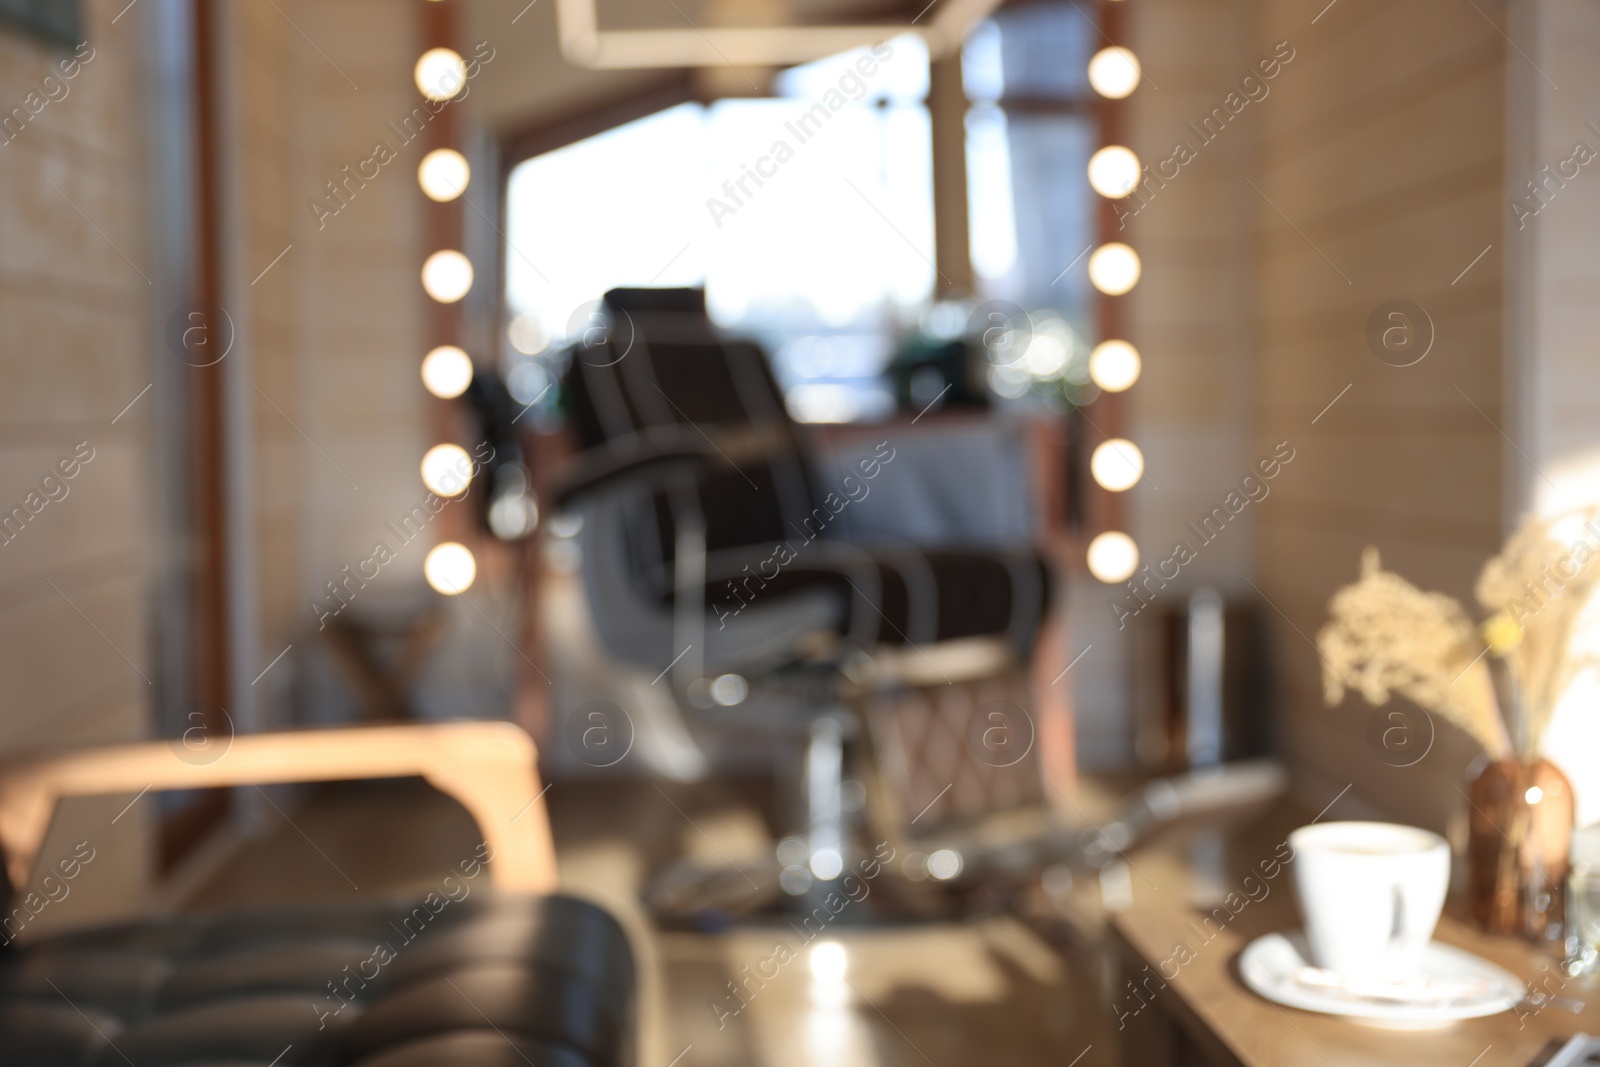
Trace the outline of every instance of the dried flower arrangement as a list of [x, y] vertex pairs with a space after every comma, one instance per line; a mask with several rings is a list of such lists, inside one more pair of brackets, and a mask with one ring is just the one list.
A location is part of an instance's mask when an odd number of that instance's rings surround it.
[[[1383, 569], [1376, 548], [1365, 549], [1360, 580], [1339, 590], [1329, 603], [1331, 618], [1319, 633], [1317, 644], [1323, 657], [1324, 699], [1332, 706], [1351, 688], [1375, 706], [1398, 694], [1447, 719], [1475, 739], [1492, 758], [1535, 755], [1561, 695], [1580, 673], [1600, 663], [1600, 658], [1572, 649], [1576, 623], [1600, 581], [1600, 565], [1589, 566], [1600, 554], [1600, 508], [1544, 519], [1529, 518], [1482, 571], [1474, 591], [1488, 618], [1478, 627], [1454, 598], [1420, 590], [1395, 573]], [[1581, 525], [1582, 535], [1571, 543], [1560, 540], [1556, 531]]]

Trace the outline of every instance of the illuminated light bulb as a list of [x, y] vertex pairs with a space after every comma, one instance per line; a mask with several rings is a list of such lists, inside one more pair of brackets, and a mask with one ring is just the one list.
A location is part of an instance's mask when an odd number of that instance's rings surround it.
[[456, 497], [465, 492], [471, 482], [472, 464], [467, 452], [458, 445], [447, 443], [434, 446], [428, 450], [421, 463], [421, 476], [424, 484], [430, 492], [442, 497]]
[[1112, 242], [1099, 247], [1089, 257], [1088, 270], [1091, 283], [1102, 293], [1114, 296], [1125, 294], [1137, 284], [1141, 274], [1141, 265], [1137, 253], [1128, 245], [1118, 242]]
[[424, 575], [430, 587], [443, 595], [456, 595], [469, 589], [475, 580], [477, 569], [475, 558], [468, 547], [456, 542], [443, 542], [433, 547], [424, 559]]
[[441, 303], [453, 303], [463, 298], [471, 288], [473, 281], [473, 269], [471, 263], [463, 253], [453, 250], [441, 250], [429, 256], [422, 269], [422, 284], [429, 296]]
[[1093, 56], [1088, 65], [1088, 78], [1092, 88], [1101, 95], [1110, 99], [1123, 99], [1130, 95], [1137, 87], [1142, 75], [1142, 70], [1138, 59], [1131, 50], [1118, 46], [1103, 48]]
[[414, 81], [419, 91], [429, 100], [440, 101], [448, 100], [458, 95], [466, 84], [466, 69], [462, 57], [452, 49], [440, 47], [428, 50], [418, 60], [414, 69]]
[[1092, 381], [1103, 390], [1114, 393], [1124, 391], [1136, 383], [1140, 375], [1142, 365], [1141, 358], [1136, 348], [1127, 341], [1115, 339], [1102, 342], [1093, 349], [1090, 355], [1089, 368]]
[[1140, 161], [1133, 151], [1123, 146], [1115, 145], [1102, 148], [1095, 152], [1089, 161], [1087, 170], [1089, 183], [1096, 193], [1111, 200], [1125, 197], [1138, 187], [1141, 171]]
[[474, 371], [470, 356], [462, 349], [453, 345], [443, 345], [430, 350], [422, 361], [421, 376], [426, 389], [433, 395], [441, 399], [453, 399], [465, 392], [472, 380]]
[[1142, 477], [1144, 470], [1144, 459], [1138, 447], [1126, 439], [1108, 439], [1097, 446], [1092, 454], [1090, 464], [1092, 476], [1101, 487], [1114, 492], [1124, 491], [1134, 486]]
[[1544, 793], [1541, 787], [1535, 785], [1528, 788], [1525, 793], [1525, 801], [1530, 805], [1539, 803], [1543, 799]]
[[1108, 531], [1095, 537], [1088, 546], [1086, 560], [1091, 574], [1104, 583], [1113, 584], [1127, 580], [1138, 567], [1139, 553], [1136, 545], [1130, 536], [1120, 531]]
[[432, 200], [442, 202], [453, 200], [464, 192], [470, 182], [470, 167], [465, 157], [458, 151], [448, 148], [440, 148], [427, 153], [418, 166], [418, 181], [424, 193]]

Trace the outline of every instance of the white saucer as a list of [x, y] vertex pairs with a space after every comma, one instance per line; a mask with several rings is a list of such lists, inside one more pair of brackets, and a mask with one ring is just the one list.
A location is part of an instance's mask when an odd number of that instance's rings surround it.
[[1304, 933], [1296, 931], [1263, 936], [1248, 944], [1238, 961], [1243, 980], [1254, 992], [1273, 1002], [1305, 1010], [1336, 1015], [1377, 1028], [1412, 1030], [1440, 1028], [1458, 1020], [1495, 1014], [1512, 1008], [1526, 996], [1525, 984], [1507, 971], [1475, 955], [1434, 940], [1424, 952], [1419, 975], [1419, 987], [1366, 990], [1318, 984]]

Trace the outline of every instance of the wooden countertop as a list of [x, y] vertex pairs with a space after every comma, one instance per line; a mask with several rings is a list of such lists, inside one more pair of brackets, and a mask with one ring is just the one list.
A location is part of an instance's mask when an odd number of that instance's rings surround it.
[[[1172, 876], [1184, 866], [1136, 853], [1132, 861], [1161, 879], [1163, 888], [1135, 873], [1140, 890], [1130, 906], [1110, 917], [1112, 932], [1124, 955], [1124, 971], [1114, 995], [1113, 1014], [1131, 1050], [1150, 1045], [1138, 1028], [1177, 1027], [1191, 1057], [1167, 1053], [1174, 1061], [1188, 1063], [1196, 1052], [1212, 1063], [1253, 1067], [1360, 1067], [1435, 1064], [1469, 1067], [1522, 1067], [1575, 1033], [1600, 1034], [1600, 985], [1590, 978], [1570, 979], [1560, 969], [1557, 957], [1518, 940], [1484, 935], [1447, 913], [1434, 937], [1492, 961], [1527, 981], [1532, 991], [1545, 991], [1586, 1004], [1580, 1015], [1555, 1006], [1525, 1007], [1431, 1031], [1397, 1032], [1366, 1027], [1339, 1018], [1275, 1005], [1249, 991], [1238, 975], [1238, 956], [1255, 937], [1300, 926], [1288, 864], [1281, 864], [1274, 878], [1265, 876], [1288, 829], [1310, 821], [1313, 814], [1286, 806], [1260, 819], [1221, 833], [1213, 852], [1227, 857], [1211, 888], [1235, 894], [1230, 922], [1202, 925], [1210, 907], [1195, 903], [1195, 885]], [[1169, 854], [1187, 845], [1181, 839], [1156, 848]], [[1137, 1054], [1124, 1062], [1155, 1062]], [[1156, 1040], [1156, 1047], [1171, 1049], [1171, 1040]]]

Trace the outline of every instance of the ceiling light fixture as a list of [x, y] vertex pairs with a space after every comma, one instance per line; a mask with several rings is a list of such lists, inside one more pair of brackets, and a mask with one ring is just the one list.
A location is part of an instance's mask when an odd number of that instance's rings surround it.
[[556, 0], [559, 42], [564, 59], [575, 65], [599, 69], [788, 66], [828, 57], [851, 49], [876, 45], [903, 34], [918, 34], [925, 42], [932, 59], [957, 53], [969, 29], [999, 7], [999, 0], [944, 0], [935, 16], [923, 25], [903, 24], [722, 27], [707, 26], [678, 29], [599, 30], [596, 0]]

